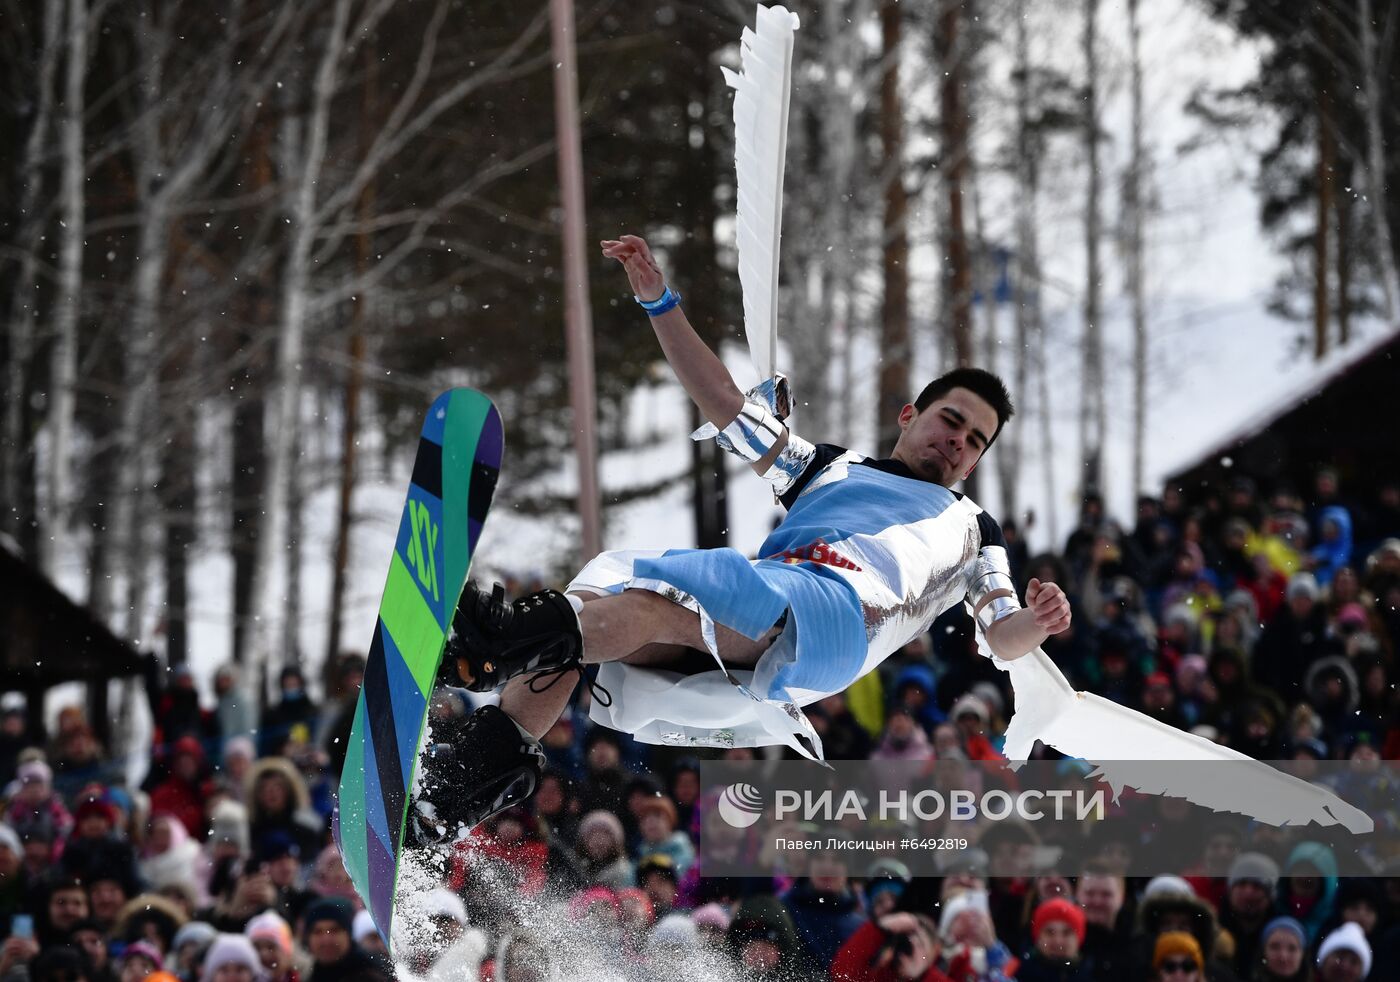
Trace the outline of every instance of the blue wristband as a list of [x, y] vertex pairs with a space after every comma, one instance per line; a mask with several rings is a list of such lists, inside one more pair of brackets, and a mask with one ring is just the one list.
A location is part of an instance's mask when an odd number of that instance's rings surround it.
[[661, 296], [653, 301], [644, 301], [639, 297], [633, 296], [637, 303], [646, 311], [649, 316], [654, 317], [666, 312], [680, 305], [682, 297], [678, 292], [673, 292], [668, 284]]

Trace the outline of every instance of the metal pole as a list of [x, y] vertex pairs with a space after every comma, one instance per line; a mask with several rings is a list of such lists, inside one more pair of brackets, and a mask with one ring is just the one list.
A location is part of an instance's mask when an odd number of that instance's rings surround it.
[[581, 523], [581, 564], [591, 560], [601, 550], [600, 505], [596, 463], [597, 455], [595, 393], [591, 318], [584, 247], [585, 223], [572, 0], [551, 0], [552, 48], [555, 65], [555, 100], [559, 174], [564, 214], [563, 237], [566, 331], [579, 487], [578, 505]]

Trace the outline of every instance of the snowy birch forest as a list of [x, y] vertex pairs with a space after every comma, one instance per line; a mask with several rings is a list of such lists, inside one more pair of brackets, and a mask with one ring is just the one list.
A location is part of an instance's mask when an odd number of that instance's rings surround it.
[[[76, 596], [124, 637], [177, 663], [190, 659], [191, 557], [220, 552], [231, 559], [231, 652], [250, 665], [321, 659], [342, 647], [342, 601], [350, 564], [379, 568], [386, 557], [351, 556], [357, 488], [411, 460], [423, 408], [444, 387], [469, 384], [492, 395], [507, 422], [510, 482], [496, 502], [548, 522], [573, 506], [553, 481], [572, 449], [562, 307], [560, 216], [548, 5], [484, 0], [340, 0], [309, 5], [249, 0], [1, 0], [0, 310], [3, 321], [2, 529], [37, 568], [82, 567]], [[1004, 374], [1023, 412], [997, 449], [993, 510], [1012, 520], [1035, 500], [1122, 485], [1146, 491], [1144, 446], [1162, 348], [1155, 298], [1193, 244], [1182, 230], [1213, 220], [1169, 175], [1209, 154], [1214, 183], [1250, 188], [1276, 275], [1267, 304], [1281, 319], [1277, 345], [1311, 358], [1347, 343], [1358, 318], [1394, 319], [1400, 291], [1394, 240], [1400, 200], [1386, 190], [1400, 130], [1400, 100], [1391, 101], [1400, 6], [1364, 0], [1187, 0], [1159, 7], [1134, 0], [794, 0], [798, 31], [784, 207], [783, 334], [803, 432], [887, 452], [897, 411], [937, 369], [976, 362]], [[742, 315], [734, 269], [732, 119], [719, 65], [737, 65], [737, 40], [754, 7], [740, 0], [575, 0], [589, 242], [634, 230], [656, 246], [704, 337], [718, 345], [741, 341]], [[618, 270], [590, 255], [600, 437], [603, 454], [629, 448], [628, 399], [668, 376]], [[605, 487], [605, 508], [688, 485], [696, 545], [726, 542], [725, 469], [698, 443], [686, 468]], [[334, 487], [331, 597], [305, 603], [298, 548], [311, 496]], [[1199, 26], [1202, 68], [1187, 85], [1161, 55], [1163, 33], [1183, 15]], [[1132, 463], [1110, 474], [1101, 455], [1109, 414], [1131, 420]], [[325, 612], [325, 650], [304, 651], [297, 630], [310, 608]], [[1127, 349], [1106, 344], [1102, 326], [1111, 308], [1131, 324]], [[1073, 343], [1076, 365], [1050, 365], [1052, 325]], [[1106, 372], [1130, 375], [1132, 403], [1109, 405]], [[1073, 443], [1057, 447], [1050, 420], [1059, 411], [1076, 418]], [[1249, 70], [1216, 76], [1210, 59], [1244, 51]], [[1024, 459], [1031, 443], [1046, 461], [1033, 476]]]

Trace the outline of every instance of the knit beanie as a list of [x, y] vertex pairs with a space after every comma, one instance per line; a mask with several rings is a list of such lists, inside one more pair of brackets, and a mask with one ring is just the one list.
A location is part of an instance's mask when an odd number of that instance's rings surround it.
[[1086, 934], [1086, 920], [1083, 908], [1063, 897], [1056, 897], [1041, 903], [1035, 910], [1032, 921], [1032, 938], [1038, 937], [1043, 927], [1050, 923], [1057, 922], [1068, 923], [1082, 945]]
[[989, 897], [986, 891], [974, 890], [966, 890], [951, 897], [943, 905], [939, 925], [939, 932], [945, 943], [951, 942], [951, 933], [954, 923], [961, 914], [968, 911], [977, 911], [989, 916], [990, 912]]
[[1281, 916], [1275, 918], [1267, 923], [1259, 937], [1261, 945], [1277, 930], [1285, 930], [1294, 935], [1297, 939], [1301, 948], [1307, 949], [1306, 931], [1302, 923], [1292, 917], [1286, 916]]
[[240, 965], [249, 969], [258, 982], [267, 977], [257, 953], [250, 940], [246, 936], [235, 934], [220, 934], [211, 946], [205, 957], [200, 978], [202, 982], [213, 982], [220, 968], [229, 965]]
[[315, 924], [321, 921], [332, 921], [342, 928], [347, 934], [351, 934], [353, 927], [354, 912], [349, 902], [338, 898], [322, 898], [310, 904], [306, 909], [303, 915], [304, 930], [310, 934]]
[[1201, 946], [1193, 934], [1183, 931], [1168, 931], [1159, 935], [1154, 946], [1153, 961], [1153, 970], [1160, 969], [1162, 962], [1171, 957], [1179, 955], [1185, 955], [1192, 959], [1198, 969], [1205, 967]]
[[293, 946], [292, 932], [288, 923], [276, 912], [268, 910], [250, 919], [245, 927], [244, 934], [251, 941], [262, 939], [273, 940], [284, 954], [291, 954]]
[[1338, 950], [1348, 950], [1357, 954], [1360, 959], [1362, 967], [1361, 978], [1369, 975], [1372, 963], [1372, 950], [1361, 927], [1356, 922], [1347, 922], [1334, 930], [1324, 939], [1318, 951], [1317, 964], [1320, 968], [1329, 955]]

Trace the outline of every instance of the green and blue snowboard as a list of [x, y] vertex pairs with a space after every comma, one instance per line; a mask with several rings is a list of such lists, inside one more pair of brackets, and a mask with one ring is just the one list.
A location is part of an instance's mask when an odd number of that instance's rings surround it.
[[347, 749], [332, 829], [346, 869], [386, 943], [390, 940], [400, 857], [429, 704], [453, 616], [496, 486], [503, 448], [502, 420], [490, 399], [475, 390], [458, 387], [436, 398], [425, 420]]

